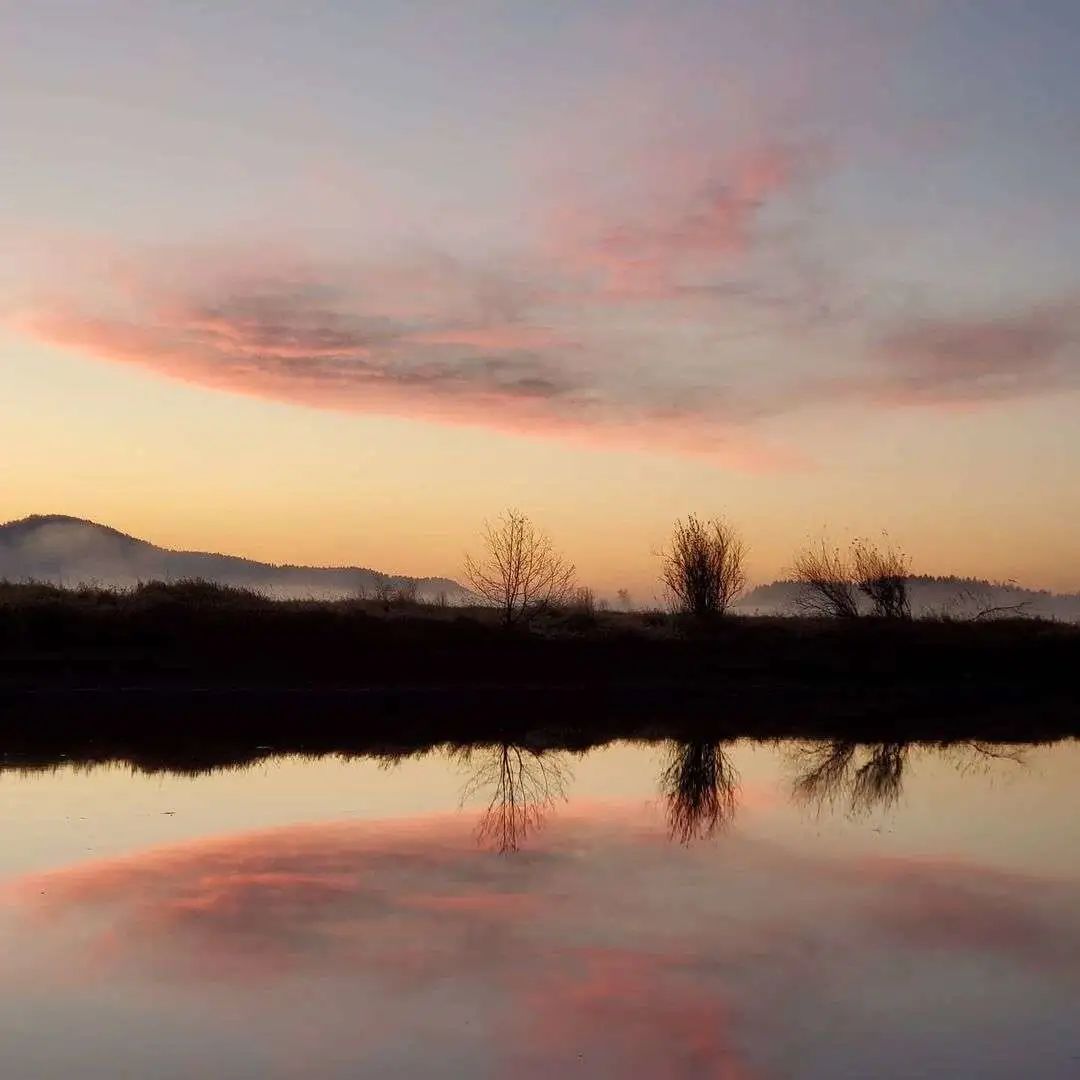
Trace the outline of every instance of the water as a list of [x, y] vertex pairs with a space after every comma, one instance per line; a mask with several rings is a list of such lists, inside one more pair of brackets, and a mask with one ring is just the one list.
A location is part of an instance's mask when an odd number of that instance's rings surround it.
[[1075, 1077], [1080, 1074], [1080, 743], [1015, 748], [740, 744], [617, 744], [581, 755], [498, 746], [404, 758], [267, 759], [247, 768], [188, 776], [108, 766], [0, 773], [0, 809], [6, 841], [0, 859], [0, 1072], [5, 1078], [475, 1076]]

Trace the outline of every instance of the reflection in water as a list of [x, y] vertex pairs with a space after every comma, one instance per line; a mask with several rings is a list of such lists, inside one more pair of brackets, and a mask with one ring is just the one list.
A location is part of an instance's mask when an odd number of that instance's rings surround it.
[[479, 840], [503, 853], [516, 851], [531, 831], [540, 828], [556, 801], [566, 801], [566, 786], [571, 774], [563, 753], [528, 748], [518, 744], [504, 742], [494, 746], [481, 748], [467, 747], [458, 752], [459, 759], [472, 771], [460, 797], [463, 804], [476, 796], [488, 795], [488, 803], [480, 818], [477, 833]]
[[896, 804], [902, 792], [903, 776], [911, 744], [900, 742], [884, 742], [862, 746], [849, 740], [836, 741], [800, 745], [793, 753], [799, 769], [792, 788], [797, 799], [822, 806], [833, 805], [846, 801], [852, 813], [867, 813], [876, 808], [888, 808]]
[[[900, 741], [861, 744], [846, 739], [798, 744], [790, 754], [798, 771], [792, 786], [795, 799], [814, 804], [820, 809], [845, 804], [852, 815], [867, 814], [878, 809], [889, 810], [898, 803], [903, 791], [904, 775], [916, 744]], [[951, 758], [956, 766], [963, 771], [994, 761], [1011, 761], [1018, 764], [1023, 762], [1022, 749], [1015, 747], [992, 747], [980, 741], [934, 747], [936, 753]]]
[[[503, 853], [517, 851], [531, 833], [540, 828], [557, 802], [567, 800], [567, 785], [572, 776], [564, 754], [505, 742], [488, 747], [466, 747], [455, 754], [471, 771], [462, 793], [462, 805], [479, 796], [489, 800], [476, 828], [479, 841]], [[659, 778], [660, 790], [667, 803], [670, 835], [683, 844], [709, 837], [733, 821], [737, 805], [739, 773], [720, 742], [708, 740], [673, 741], [669, 743], [668, 760]]]
[[[752, 798], [720, 850], [655, 842], [665, 832], [645, 798], [647, 786], [623, 801], [572, 805], [535, 838], [528, 858], [500, 859], [476, 847], [472, 822], [455, 813], [306, 824], [188, 840], [27, 874], [0, 886], [5, 969], [0, 988], [5, 1077], [120, 1076], [302, 1077], [421, 1076], [770, 1077], [1075, 1076], [1075, 1000], [1080, 970], [1080, 878], [1054, 869], [1038, 873], [963, 850], [962, 816], [982, 812], [991, 825], [1003, 819], [994, 802], [945, 802], [936, 849], [841, 829], [823, 850], [795, 818], [758, 813]], [[734, 770], [716, 742], [674, 744], [665, 774], [684, 821], [721, 824], [734, 802]], [[512, 824], [556, 785], [551, 759], [512, 743], [475, 750], [469, 759], [497, 818]], [[868, 752], [882, 763], [863, 775], [889, 773], [896, 754]], [[1046, 824], [1051, 832], [1069, 819], [1064, 805]], [[413, 790], [421, 775], [404, 773], [400, 786]]]
[[[69, 776], [3, 777], [4, 812], [45, 855], [32, 870], [0, 876], [0, 1035], [6, 1076], [111, 1080], [115, 1076], [321, 1077], [457, 1075], [739, 1077], [1076, 1076], [1075, 1002], [1080, 986], [1080, 892], [1074, 786], [1080, 746], [1053, 748], [1058, 765], [1047, 777], [1032, 769], [1018, 791], [961, 781], [949, 769], [1011, 756], [1007, 749], [888, 743], [806, 745], [795, 756], [804, 793], [867, 805], [870, 797], [931, 805], [933, 814], [896, 815], [896, 829], [813, 826], [773, 795], [792, 781], [790, 749], [686, 739], [617, 750], [578, 768], [580, 796], [530, 836], [527, 856], [501, 859], [476, 843], [474, 815], [453, 811], [463, 760], [492, 846], [512, 851], [566, 791], [570, 745], [548, 751], [509, 741], [439, 751], [450, 759], [421, 761], [384, 747], [348, 771], [326, 760], [246, 775], [162, 785], [215, 815], [146, 816], [148, 784], [115, 771], [97, 776], [103, 800], [114, 791], [139, 830], [110, 855], [88, 852], [91, 836], [62, 815], [92, 809], [88, 785]], [[261, 785], [295, 817], [300, 771], [319, 794], [322, 820], [274, 825], [220, 820], [235, 804], [255, 801]], [[715, 845], [682, 846], [730, 822], [737, 796], [735, 760], [742, 774], [738, 823]], [[661, 750], [665, 821], [656, 811], [656, 751]], [[341, 791], [365, 793], [361, 811], [342, 810]], [[395, 761], [401, 772], [381, 775], [373, 763]]]
[[718, 741], [673, 741], [670, 745], [669, 760], [660, 777], [660, 788], [668, 804], [668, 820], [671, 836], [685, 845], [696, 839], [710, 836], [733, 820], [737, 804], [738, 774], [732, 761]]
[[[111, 752], [106, 748], [69, 755], [55, 752], [32, 757], [0, 755], [0, 771], [26, 776], [69, 769], [78, 773], [123, 766], [143, 775], [166, 774], [197, 778], [224, 771], [241, 771], [276, 759], [311, 760], [331, 756], [348, 761], [374, 761], [385, 770], [437, 753], [466, 766], [469, 772], [460, 801], [488, 800], [476, 833], [481, 843], [501, 852], [514, 852], [541, 826], [557, 803], [568, 799], [570, 751], [595, 750], [612, 739], [584, 746], [546, 733], [526, 744], [520, 741], [448, 745], [423, 742], [403, 746], [366, 742], [353, 747], [310, 747], [299, 753], [269, 746], [183, 742], [140, 754]], [[894, 808], [901, 799], [913, 761], [931, 756], [949, 761], [960, 772], [982, 771], [1001, 763], [1022, 764], [1024, 751], [1038, 744], [1003, 744], [974, 740], [946, 742], [873, 741], [834, 739], [788, 743], [782, 753], [795, 772], [790, 789], [795, 800], [822, 811], [829, 808], [857, 816]], [[640, 746], [663, 745], [665, 758], [657, 783], [666, 805], [670, 837], [684, 844], [710, 837], [733, 822], [739, 798], [739, 776], [730, 755], [734, 740], [670, 738], [636, 740]]]

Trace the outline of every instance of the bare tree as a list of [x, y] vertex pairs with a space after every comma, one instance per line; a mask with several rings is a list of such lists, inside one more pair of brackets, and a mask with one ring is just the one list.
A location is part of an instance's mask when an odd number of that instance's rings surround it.
[[747, 584], [744, 570], [745, 546], [733, 527], [722, 519], [702, 521], [692, 514], [684, 521], [680, 520], [675, 523], [669, 547], [660, 553], [663, 563], [662, 578], [678, 610], [700, 619], [723, 615]]
[[911, 610], [907, 584], [910, 576], [910, 561], [906, 555], [896, 549], [888, 547], [881, 549], [869, 541], [858, 539], [852, 543], [851, 560], [852, 576], [857, 588], [871, 602], [874, 615], [887, 618], [911, 618]]
[[803, 586], [796, 602], [800, 610], [810, 615], [850, 618], [859, 614], [854, 582], [847, 562], [837, 548], [830, 549], [823, 539], [819, 548], [809, 547], [797, 553], [793, 561], [792, 572], [795, 581]]
[[508, 626], [528, 619], [542, 609], [566, 604], [574, 595], [575, 567], [555, 551], [548, 536], [536, 527], [528, 516], [510, 508], [495, 523], [485, 522], [483, 532], [484, 554], [478, 559], [466, 555], [464, 575], [472, 589], [486, 603], [501, 610], [503, 623]]

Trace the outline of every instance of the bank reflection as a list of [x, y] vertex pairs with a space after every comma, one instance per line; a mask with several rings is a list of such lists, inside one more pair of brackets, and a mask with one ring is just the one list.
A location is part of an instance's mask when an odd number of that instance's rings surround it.
[[[217, 772], [239, 772], [284, 759], [367, 761], [391, 770], [436, 755], [465, 772], [459, 800], [462, 807], [481, 806], [474, 834], [481, 848], [509, 854], [524, 848], [571, 796], [574, 755], [597, 751], [610, 742], [574, 744], [561, 737], [538, 735], [535, 739], [456, 744], [358, 745], [288, 751], [274, 747], [178, 743], [139, 753], [44, 754], [35, 758], [0, 758], [0, 771], [27, 774], [118, 767], [149, 775], [169, 774], [195, 779]], [[906, 784], [917, 762], [946, 761], [962, 775], [1022, 765], [1027, 747], [974, 740], [936, 743], [884, 740], [821, 739], [776, 744], [789, 777], [779, 785], [797, 805], [855, 816], [895, 810], [905, 795]], [[751, 740], [723, 740], [677, 735], [673, 737], [633, 740], [633, 744], [660, 754], [655, 782], [672, 840], [682, 845], [708, 841], [729, 829], [736, 820], [742, 793], [734, 755], [762, 743]]]

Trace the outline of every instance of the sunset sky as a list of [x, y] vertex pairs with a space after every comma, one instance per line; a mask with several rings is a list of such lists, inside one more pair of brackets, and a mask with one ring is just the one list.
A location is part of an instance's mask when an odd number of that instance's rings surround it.
[[807, 537], [889, 534], [921, 572], [971, 574], [1066, 590], [1080, 590], [1080, 12], [1075, 0], [535, 3], [0, 1], [0, 521], [36, 512], [83, 515], [160, 543], [290, 561], [456, 576], [483, 519], [512, 504], [533, 515], [599, 591], [655, 592], [656, 552], [675, 516], [725, 513], [747, 537], [755, 582], [778, 577]]

